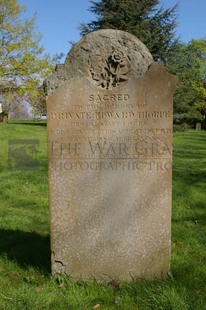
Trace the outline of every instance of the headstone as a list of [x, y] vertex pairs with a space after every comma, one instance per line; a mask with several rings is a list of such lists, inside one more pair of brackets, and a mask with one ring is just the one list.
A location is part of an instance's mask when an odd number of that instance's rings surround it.
[[8, 112], [4, 110], [1, 112], [0, 113], [0, 122], [4, 123], [8, 123]]
[[115, 30], [101, 30], [90, 34], [74, 45], [67, 57], [64, 65], [59, 65], [45, 85], [48, 96], [47, 108], [48, 122], [49, 185], [51, 228], [52, 274], [61, 273], [80, 279], [109, 277], [130, 280], [135, 277], [147, 278], [154, 277], [163, 277], [170, 269], [172, 165], [172, 125], [173, 115], [172, 102], [177, 78], [169, 74], [161, 63], [154, 62], [150, 53], [143, 43], [128, 33]]
[[8, 114], [5, 114], [3, 117], [3, 123], [8, 123]]
[[196, 129], [197, 131], [201, 131], [201, 123], [196, 123]]

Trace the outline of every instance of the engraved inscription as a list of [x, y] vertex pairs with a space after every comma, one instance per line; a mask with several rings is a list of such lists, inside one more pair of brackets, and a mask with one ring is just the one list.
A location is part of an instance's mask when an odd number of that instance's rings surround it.
[[124, 94], [121, 93], [117, 94], [102, 94], [104, 95], [98, 94], [97, 95], [91, 94], [89, 97], [89, 101], [101, 102], [101, 101], [105, 102], [106, 101], [128, 101], [130, 98], [129, 94]]
[[112, 119], [124, 119], [126, 118], [135, 119], [135, 118], [142, 119], [154, 118], [152, 119], [170, 118], [172, 116], [170, 111], [141, 111], [135, 112], [131, 111], [119, 112], [108, 111], [100, 112], [90, 112], [86, 111], [72, 112], [53, 112], [53, 111], [49, 113], [49, 118], [52, 120], [56, 119], [61, 120], [75, 119], [78, 120], [91, 119], [89, 120]]

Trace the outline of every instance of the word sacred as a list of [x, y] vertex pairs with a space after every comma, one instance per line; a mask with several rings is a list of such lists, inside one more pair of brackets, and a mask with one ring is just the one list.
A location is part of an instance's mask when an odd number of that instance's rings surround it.
[[93, 94], [89, 96], [89, 101], [101, 102], [101, 101], [105, 102], [103, 101], [126, 101], [130, 99], [130, 96], [127, 94], [104, 94], [100, 95], [102, 94], [93, 95]]

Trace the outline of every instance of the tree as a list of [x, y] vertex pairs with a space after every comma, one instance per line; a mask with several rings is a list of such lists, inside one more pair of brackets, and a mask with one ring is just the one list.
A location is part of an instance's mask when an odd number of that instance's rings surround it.
[[117, 29], [129, 32], [139, 38], [148, 48], [152, 54], [155, 60], [160, 60], [166, 62], [178, 45], [179, 40], [175, 37], [176, 17], [177, 5], [172, 8], [164, 10], [163, 8], [159, 8], [159, 0], [108, 0], [94, 1], [90, 0], [91, 4], [90, 11], [97, 16], [97, 19], [87, 24], [83, 23], [80, 26], [81, 35], [83, 36], [93, 31], [106, 28]]
[[169, 71], [174, 74], [178, 76], [178, 88], [174, 100], [174, 113], [177, 118], [181, 119], [181, 114], [183, 118], [187, 118], [196, 119], [201, 118], [201, 112], [206, 105], [206, 39], [201, 39], [199, 40], [192, 40], [187, 44], [182, 44], [179, 49], [179, 50], [167, 64]]
[[24, 7], [20, 6], [16, 0], [0, 0], [0, 92], [7, 100], [9, 106], [11, 105], [14, 99], [25, 95], [29, 101], [34, 104], [39, 95], [39, 86], [42, 81], [51, 71], [53, 67], [49, 55], [43, 55], [43, 49], [40, 45], [41, 36], [35, 32], [35, 16], [27, 20], [22, 18], [22, 13], [25, 9]]

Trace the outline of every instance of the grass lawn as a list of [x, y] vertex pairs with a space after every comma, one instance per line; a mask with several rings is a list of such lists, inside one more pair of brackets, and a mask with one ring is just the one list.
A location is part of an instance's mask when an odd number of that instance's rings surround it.
[[[206, 309], [206, 131], [189, 131], [185, 133], [174, 133], [173, 196], [172, 249], [172, 267], [171, 274], [166, 280], [160, 281], [151, 280], [149, 281], [141, 280], [128, 283], [120, 283], [120, 287], [117, 291], [106, 284], [98, 284], [93, 281], [85, 283], [60, 276], [50, 277], [50, 254], [49, 223], [47, 173], [46, 129], [45, 122], [13, 122], [6, 124], [0, 124], [0, 236], [0, 310], [84, 310], [95, 309], [155, 310], [170, 309], [180, 310], [187, 309], [202, 310]], [[40, 163], [39, 169], [33, 170], [22, 170], [8, 169], [8, 140], [18, 140], [39, 139], [39, 148], [38, 159]]]

